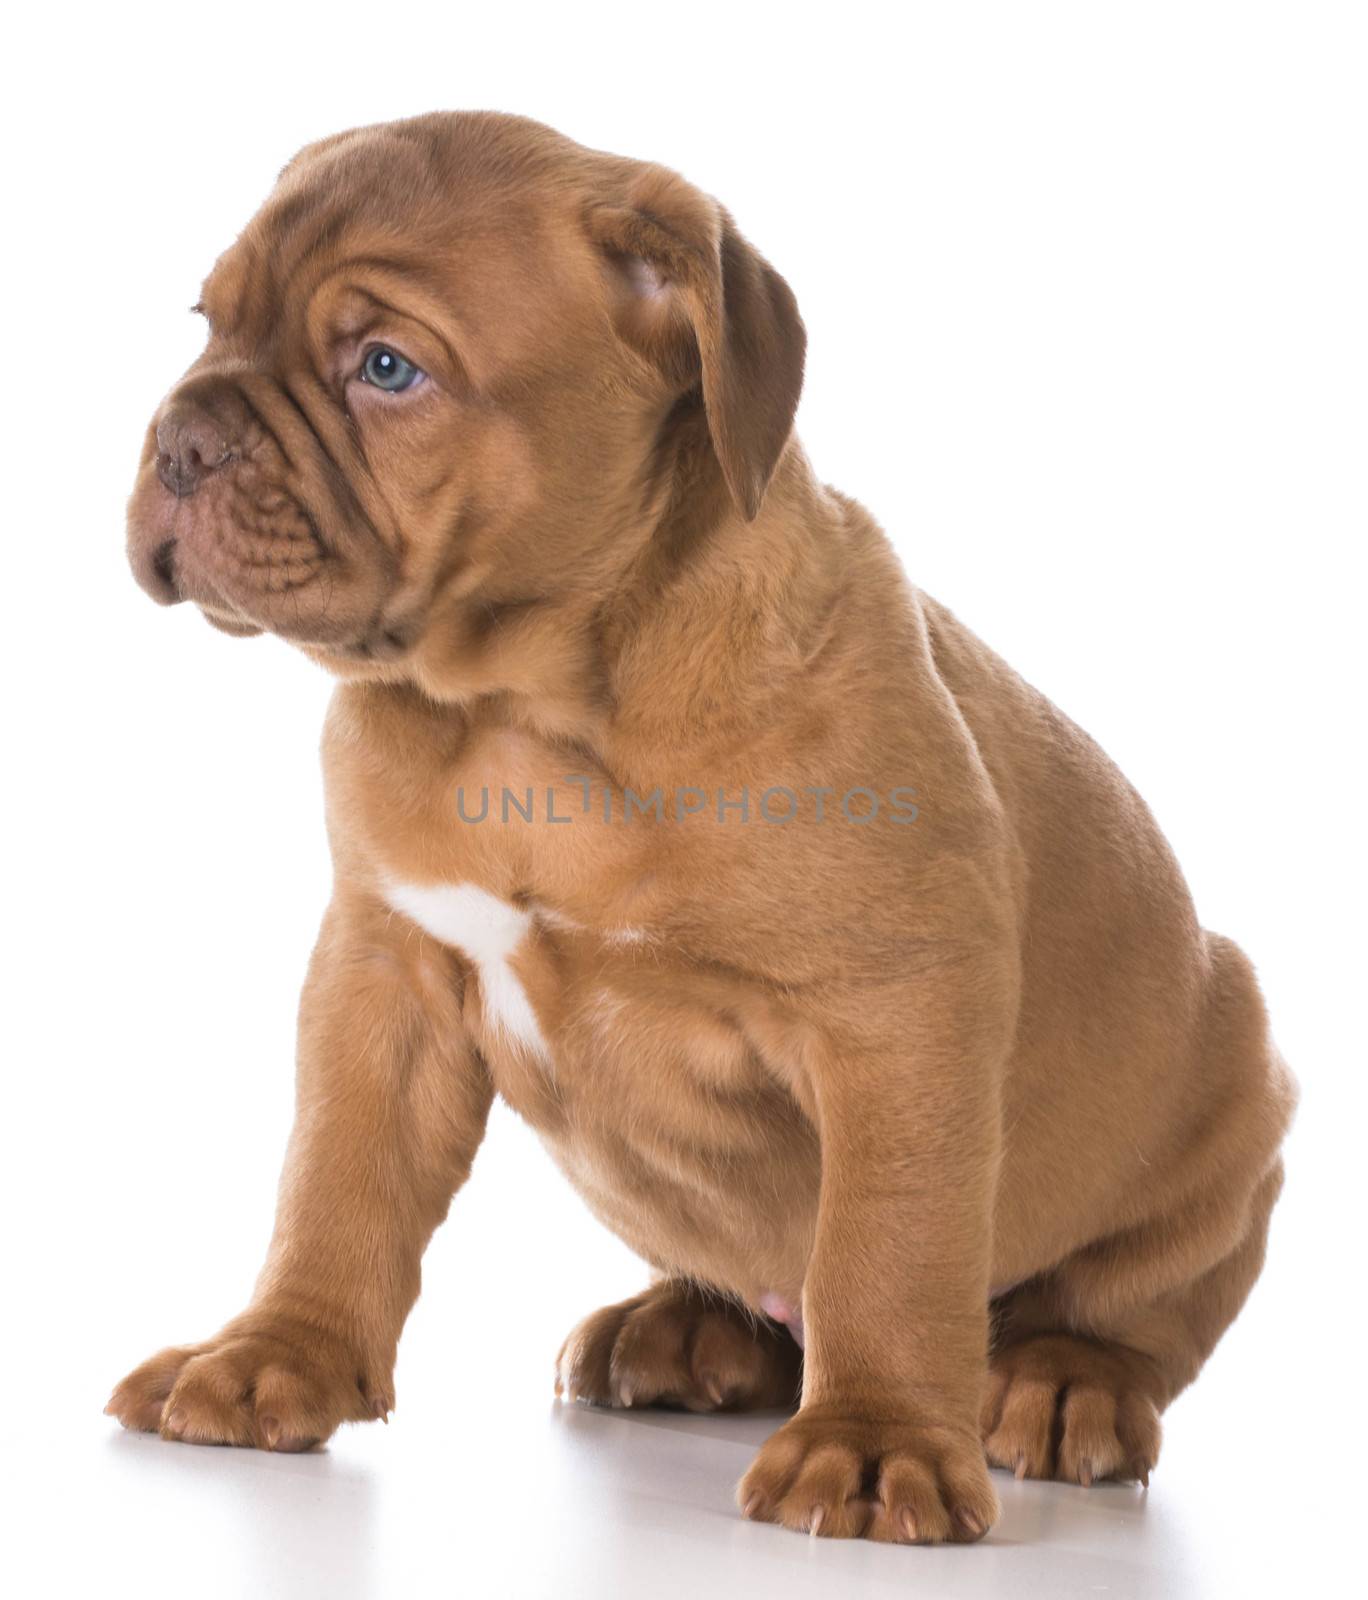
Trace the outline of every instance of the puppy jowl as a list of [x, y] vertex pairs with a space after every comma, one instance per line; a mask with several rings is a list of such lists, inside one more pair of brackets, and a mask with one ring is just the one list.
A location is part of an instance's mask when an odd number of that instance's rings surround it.
[[183, 1441], [301, 1450], [392, 1408], [394, 1360], [428, 1240], [466, 1178], [496, 1094], [523, 1116], [599, 1216], [651, 1265], [649, 1288], [582, 1321], [561, 1347], [554, 1380], [566, 1403], [791, 1409], [737, 1489], [743, 1514], [815, 1534], [912, 1543], [980, 1539], [998, 1514], [989, 1467], [1079, 1483], [1146, 1479], [1159, 1453], [1160, 1413], [1198, 1372], [1258, 1276], [1293, 1096], [1248, 960], [1230, 941], [1201, 929], [1176, 863], [1143, 803], [1095, 744], [905, 575], [871, 515], [816, 479], [793, 432], [806, 336], [791, 290], [718, 203], [663, 167], [595, 152], [513, 116], [451, 113], [343, 134], [303, 150], [202, 287], [206, 348], [151, 418], [129, 509], [128, 552], [136, 577], [159, 603], [191, 602], [229, 634], [279, 633], [338, 679], [322, 746], [336, 879], [299, 1006], [299, 1105], [273, 1242], [250, 1305], [202, 1343], [162, 1351], [119, 1383], [108, 1408], [126, 1425]]

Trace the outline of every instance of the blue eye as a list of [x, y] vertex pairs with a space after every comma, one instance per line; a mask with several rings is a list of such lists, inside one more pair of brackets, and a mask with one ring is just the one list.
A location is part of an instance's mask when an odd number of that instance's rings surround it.
[[360, 376], [363, 381], [388, 392], [399, 392], [412, 386], [422, 375], [421, 371], [402, 356], [388, 347], [378, 346], [369, 351], [364, 361]]

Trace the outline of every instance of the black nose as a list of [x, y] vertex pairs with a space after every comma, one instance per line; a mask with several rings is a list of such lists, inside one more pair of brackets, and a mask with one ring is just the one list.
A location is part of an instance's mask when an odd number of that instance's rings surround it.
[[221, 424], [203, 410], [175, 405], [163, 415], [156, 428], [157, 472], [163, 484], [180, 498], [191, 495], [207, 477], [233, 459], [232, 444]]

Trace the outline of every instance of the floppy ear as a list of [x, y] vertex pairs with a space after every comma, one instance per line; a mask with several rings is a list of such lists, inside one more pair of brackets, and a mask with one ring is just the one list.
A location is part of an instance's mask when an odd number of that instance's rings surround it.
[[597, 206], [590, 214], [590, 232], [609, 257], [618, 301], [620, 334], [681, 389], [700, 383], [711, 443], [733, 499], [747, 521], [754, 519], [790, 433], [802, 385], [805, 333], [793, 294], [782, 277], [743, 239], [725, 209], [667, 169], [646, 167], [635, 180], [625, 206]]

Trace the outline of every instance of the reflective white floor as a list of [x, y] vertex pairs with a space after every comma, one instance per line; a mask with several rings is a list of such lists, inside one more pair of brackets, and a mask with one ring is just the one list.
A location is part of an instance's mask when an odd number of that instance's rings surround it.
[[400, 1597], [446, 1594], [570, 1597], [883, 1594], [1171, 1597], [1279, 1594], [1308, 1581], [1311, 1527], [1275, 1514], [1267, 1476], [1232, 1458], [1202, 1466], [1185, 1458], [1184, 1428], [1173, 1429], [1176, 1461], [1157, 1472], [1149, 1493], [1117, 1486], [1083, 1489], [997, 1479], [1004, 1515], [987, 1542], [974, 1548], [902, 1549], [818, 1541], [740, 1520], [730, 1493], [770, 1420], [608, 1413], [551, 1404], [478, 1409], [471, 1419], [432, 1417], [347, 1433], [325, 1453], [303, 1458], [182, 1447], [111, 1431], [78, 1442], [56, 1462], [58, 1499], [45, 1555], [51, 1593], [92, 1593], [102, 1572], [145, 1595]]
[[[641, 1285], [642, 1268], [574, 1203], [524, 1131], [500, 1112], [470, 1185], [428, 1254], [425, 1292], [402, 1344], [394, 1420], [346, 1430], [322, 1453], [301, 1457], [183, 1446], [123, 1433], [99, 1411], [114, 1380], [157, 1345], [212, 1328], [250, 1276], [271, 1196], [265, 1165], [222, 1211], [208, 1203], [228, 1185], [210, 1174], [182, 1207], [167, 1208], [162, 1165], [111, 1158], [118, 1205], [95, 1209], [71, 1260], [44, 1257], [32, 1270], [54, 1313], [16, 1347], [4, 1451], [7, 1536], [0, 1544], [0, 1581], [14, 1595], [255, 1597], [419, 1600], [426, 1595], [588, 1600], [909, 1594], [1191, 1600], [1360, 1593], [1361, 1584], [1335, 1570], [1352, 1544], [1357, 1509], [1351, 1460], [1356, 1399], [1342, 1381], [1355, 1362], [1354, 1280], [1303, 1242], [1324, 1238], [1345, 1200], [1328, 1170], [1288, 1190], [1264, 1282], [1200, 1380], [1168, 1413], [1164, 1451], [1150, 1489], [1024, 1484], [996, 1474], [1003, 1516], [984, 1544], [965, 1549], [893, 1548], [821, 1541], [741, 1520], [732, 1490], [775, 1418], [594, 1411], [552, 1399], [552, 1365], [561, 1337], [582, 1313]], [[131, 1234], [134, 1255], [110, 1249]]]

